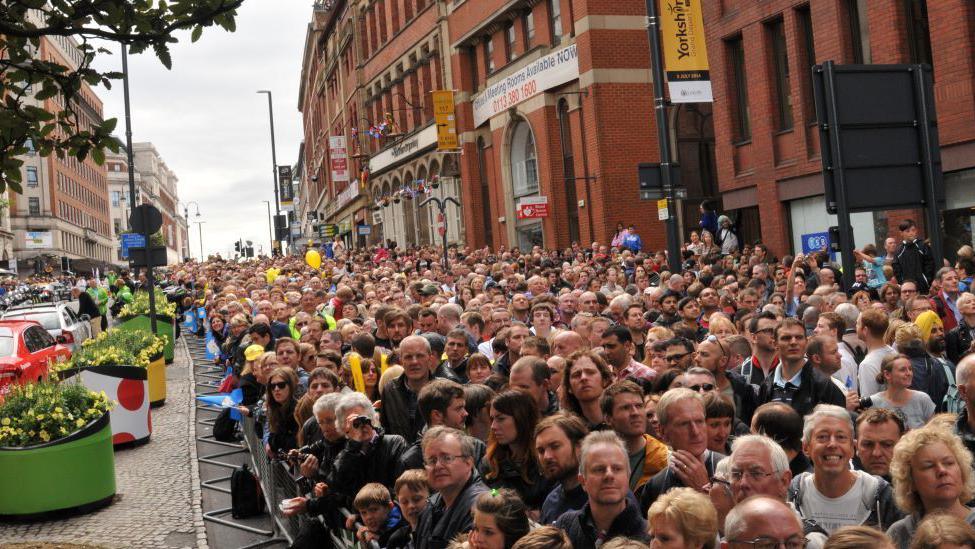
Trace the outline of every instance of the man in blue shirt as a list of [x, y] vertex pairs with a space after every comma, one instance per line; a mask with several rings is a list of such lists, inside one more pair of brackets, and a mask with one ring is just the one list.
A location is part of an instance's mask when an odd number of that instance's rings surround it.
[[635, 253], [639, 253], [642, 248], [642, 240], [636, 231], [635, 225], [629, 224], [628, 233], [623, 240], [623, 247], [628, 249]]

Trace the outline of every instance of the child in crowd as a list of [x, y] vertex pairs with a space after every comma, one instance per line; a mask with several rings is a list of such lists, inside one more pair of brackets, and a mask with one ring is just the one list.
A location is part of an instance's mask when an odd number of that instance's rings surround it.
[[403, 472], [397, 480], [394, 486], [394, 491], [396, 496], [397, 506], [405, 523], [388, 537], [387, 549], [398, 549], [407, 547], [411, 541], [412, 533], [416, 528], [420, 514], [427, 504], [430, 493], [425, 470], [419, 469], [411, 469]]
[[361, 519], [363, 526], [357, 532], [356, 538], [363, 542], [376, 541], [380, 547], [387, 547], [390, 536], [401, 528], [403, 521], [398, 508], [394, 506], [388, 489], [380, 483], [368, 483], [360, 489], [355, 498], [353, 504]]

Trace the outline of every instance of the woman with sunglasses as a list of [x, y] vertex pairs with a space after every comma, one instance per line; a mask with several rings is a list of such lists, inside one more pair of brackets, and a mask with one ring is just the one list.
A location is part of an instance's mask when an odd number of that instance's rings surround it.
[[922, 427], [937, 409], [929, 394], [916, 390], [910, 389], [913, 379], [913, 369], [910, 357], [902, 354], [893, 354], [885, 357], [881, 363], [881, 369], [877, 376], [877, 382], [886, 385], [886, 389], [869, 397], [871, 406], [893, 410], [901, 413], [904, 417], [907, 428], [912, 429]]
[[490, 411], [491, 424], [486, 453], [480, 464], [479, 468], [485, 483], [492, 488], [508, 488], [516, 491], [530, 509], [540, 509], [552, 485], [541, 476], [534, 447], [534, 430], [539, 418], [539, 413], [534, 398], [522, 391], [512, 390], [501, 393], [491, 402]]
[[289, 450], [297, 448], [297, 440], [298, 424], [295, 419], [296, 397], [298, 382], [297, 376], [292, 368], [278, 367], [272, 371], [268, 379], [265, 401], [267, 412], [267, 428], [265, 432], [266, 446], [269, 455], [281, 455]]

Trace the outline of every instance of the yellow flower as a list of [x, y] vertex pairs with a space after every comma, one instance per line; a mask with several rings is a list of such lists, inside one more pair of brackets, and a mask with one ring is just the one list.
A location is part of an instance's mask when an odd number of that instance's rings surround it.
[[80, 418], [76, 420], [76, 426], [79, 428], [83, 427], [85, 424], [84, 420]]
[[49, 435], [45, 430], [41, 430], [39, 434], [39, 436], [42, 440], [46, 442], [50, 440], [50, 436]]
[[2, 418], [4, 419], [0, 420], [0, 425], [7, 426], [8, 426], [11, 424], [11, 420], [8, 418]]

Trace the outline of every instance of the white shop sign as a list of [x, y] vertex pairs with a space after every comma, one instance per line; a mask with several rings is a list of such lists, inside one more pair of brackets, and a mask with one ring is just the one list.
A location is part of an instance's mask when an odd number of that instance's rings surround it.
[[494, 116], [544, 91], [579, 78], [578, 52], [575, 43], [539, 59], [491, 86], [473, 99], [473, 107], [475, 127], [478, 127]]
[[377, 174], [382, 170], [400, 161], [404, 160], [437, 143], [437, 128], [435, 124], [431, 125], [411, 137], [402, 140], [372, 157], [369, 162], [369, 167], [371, 174]]

